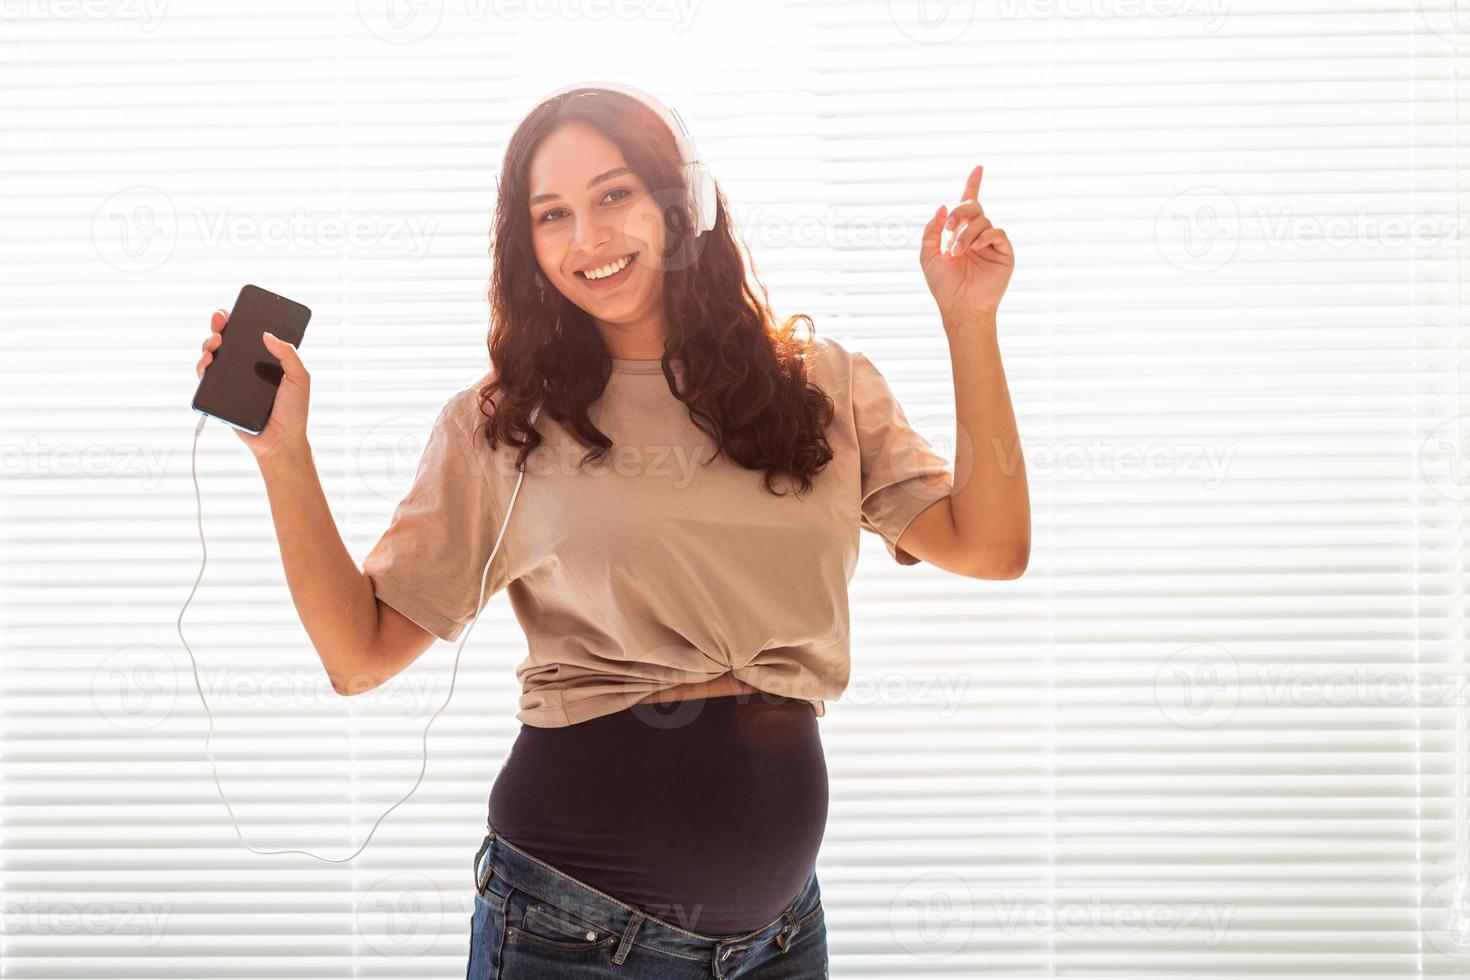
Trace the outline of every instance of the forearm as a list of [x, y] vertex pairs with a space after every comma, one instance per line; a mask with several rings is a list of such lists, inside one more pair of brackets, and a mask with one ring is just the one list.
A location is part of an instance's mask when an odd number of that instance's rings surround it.
[[1028, 485], [1024, 460], [998, 342], [995, 313], [986, 313], [944, 322], [953, 370], [956, 413], [956, 486], [950, 497], [956, 535], [989, 567], [1023, 569], [1029, 559], [1031, 528]]
[[372, 659], [378, 632], [377, 602], [370, 582], [345, 547], [324, 494], [308, 443], [259, 459], [260, 470], [265, 483], [287, 582], [299, 617], [336, 691], [352, 694], [373, 676]]

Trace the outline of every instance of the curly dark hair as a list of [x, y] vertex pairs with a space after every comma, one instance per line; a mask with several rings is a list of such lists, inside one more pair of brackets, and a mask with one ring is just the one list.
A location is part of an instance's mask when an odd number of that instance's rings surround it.
[[[680, 201], [687, 192], [677, 145], [665, 121], [642, 102], [614, 90], [590, 86], [553, 96], [533, 108], [515, 130], [504, 155], [491, 249], [489, 354], [492, 369], [477, 390], [489, 447], [502, 440], [519, 448], [519, 466], [544, 439], [527, 420], [534, 407], [567, 426], [579, 443], [592, 447], [581, 463], [605, 456], [613, 442], [589, 420], [588, 406], [600, 396], [612, 371], [610, 352], [589, 315], [541, 278], [531, 238], [529, 167], [540, 142], [559, 127], [576, 121], [589, 124], [620, 148], [627, 166], [661, 197]], [[716, 188], [718, 211], [716, 225], [701, 238], [694, 234], [693, 216], [687, 207], [664, 207], [663, 305], [671, 332], [660, 362], [671, 392], [689, 408], [691, 420], [737, 463], [749, 469], [766, 469], [765, 488], [774, 494], [773, 477], [784, 472], [799, 483], [799, 497], [834, 455], [825, 435], [834, 413], [833, 400], [808, 378], [808, 365], [818, 352], [811, 317], [796, 313], [777, 327], [765, 287], [746, 265], [744, 247], [732, 230], [723, 193]], [[670, 364], [676, 357], [683, 365], [683, 391]], [[798, 320], [806, 322], [806, 338], [795, 336]]]

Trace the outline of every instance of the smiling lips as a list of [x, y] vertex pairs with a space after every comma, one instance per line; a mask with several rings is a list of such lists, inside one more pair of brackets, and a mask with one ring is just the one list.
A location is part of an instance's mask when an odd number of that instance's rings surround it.
[[[627, 270], [632, 264], [633, 259], [638, 253], [630, 253], [602, 266], [585, 271], [579, 270], [573, 273], [590, 287], [608, 285], [626, 278]], [[592, 274], [599, 278], [591, 278]]]

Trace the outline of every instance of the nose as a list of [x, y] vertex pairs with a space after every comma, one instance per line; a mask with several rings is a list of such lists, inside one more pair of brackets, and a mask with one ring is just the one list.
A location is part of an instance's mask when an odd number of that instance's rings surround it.
[[599, 255], [610, 238], [610, 227], [605, 220], [594, 216], [577, 218], [571, 246], [588, 258]]

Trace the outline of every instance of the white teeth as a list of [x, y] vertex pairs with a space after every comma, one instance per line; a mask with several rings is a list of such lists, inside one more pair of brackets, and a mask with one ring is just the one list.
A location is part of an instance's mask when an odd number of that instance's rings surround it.
[[595, 280], [608, 277], [620, 271], [631, 261], [632, 253], [603, 267], [579, 273], [586, 278]]

